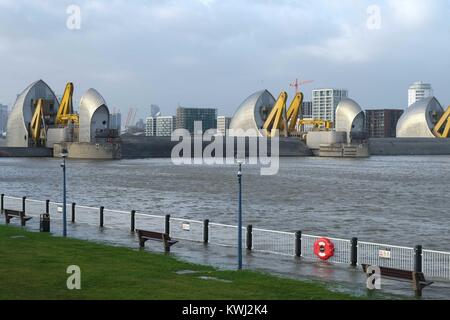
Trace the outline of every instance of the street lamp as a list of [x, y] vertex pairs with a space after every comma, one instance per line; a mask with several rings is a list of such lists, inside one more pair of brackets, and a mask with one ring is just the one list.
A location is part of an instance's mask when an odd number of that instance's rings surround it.
[[242, 166], [242, 161], [238, 161], [239, 167], [237, 175], [238, 179], [239, 189], [239, 196], [238, 215], [238, 270], [242, 270], [242, 170], [241, 172]]
[[63, 159], [63, 164], [62, 162], [61, 166], [63, 170], [63, 237], [67, 237], [67, 221], [66, 216], [67, 218], [66, 206], [67, 208], [66, 201], [66, 159], [68, 155], [67, 149], [63, 149], [61, 155]]

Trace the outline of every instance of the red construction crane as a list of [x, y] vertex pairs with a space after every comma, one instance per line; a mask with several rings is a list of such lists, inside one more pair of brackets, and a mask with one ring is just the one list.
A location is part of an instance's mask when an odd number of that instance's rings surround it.
[[314, 82], [314, 80], [301, 80], [300, 83], [298, 79], [296, 79], [295, 82], [291, 83], [290, 86], [295, 88], [295, 93], [298, 93], [299, 92], [299, 88], [300, 86], [305, 84]]

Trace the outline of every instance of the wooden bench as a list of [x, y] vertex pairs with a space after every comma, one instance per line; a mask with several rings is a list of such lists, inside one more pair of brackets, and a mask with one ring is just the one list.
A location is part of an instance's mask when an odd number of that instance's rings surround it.
[[[380, 267], [381, 277], [389, 278], [390, 279], [400, 281], [412, 281], [413, 288], [417, 297], [422, 297], [422, 289], [434, 283], [433, 282], [425, 280], [424, 274], [421, 272], [409, 271], [403, 270], [384, 267]], [[363, 271], [367, 274], [368, 277], [371, 275], [367, 273], [367, 269], [370, 265], [366, 264], [362, 264]]]
[[143, 248], [147, 240], [150, 240], [163, 242], [165, 252], [170, 252], [170, 247], [176, 243], [178, 242], [178, 241], [171, 239], [168, 234], [164, 233], [160, 233], [156, 232], [137, 229], [136, 232], [138, 234], [140, 247]]
[[27, 221], [33, 218], [29, 216], [27, 216], [21, 211], [6, 209], [4, 209], [6, 224], [9, 224], [11, 219], [14, 218], [19, 218], [21, 221], [21, 226], [25, 226], [26, 222]]

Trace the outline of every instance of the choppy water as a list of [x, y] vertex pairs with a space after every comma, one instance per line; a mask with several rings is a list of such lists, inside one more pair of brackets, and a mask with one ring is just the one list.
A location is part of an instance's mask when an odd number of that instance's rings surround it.
[[[415, 156], [411, 157], [373, 157], [366, 159], [282, 158], [280, 172], [275, 176], [260, 176], [259, 166], [244, 166], [243, 184], [244, 196], [244, 222], [257, 227], [285, 231], [301, 230], [313, 234], [349, 238], [355, 236], [362, 240], [409, 246], [421, 244], [426, 248], [450, 251], [450, 198], [448, 193], [450, 170], [450, 156]], [[174, 217], [188, 218], [201, 220], [207, 218], [214, 222], [236, 224], [237, 196], [236, 166], [174, 166], [169, 159], [146, 159], [142, 160], [101, 161], [68, 161], [68, 181], [69, 201], [79, 204], [97, 206], [103, 205], [107, 208], [129, 210], [133, 209], [154, 214], [170, 214]], [[62, 187], [62, 172], [59, 159], [22, 159], [0, 158], [0, 192], [14, 196], [27, 196], [34, 199], [61, 201]]]

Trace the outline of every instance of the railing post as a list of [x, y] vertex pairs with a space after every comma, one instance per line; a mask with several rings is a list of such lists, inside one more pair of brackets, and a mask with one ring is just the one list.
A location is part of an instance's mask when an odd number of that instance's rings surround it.
[[209, 219], [205, 219], [203, 223], [203, 241], [204, 243], [208, 243], [209, 241]]
[[131, 213], [131, 219], [130, 228], [131, 232], [134, 232], [135, 230], [135, 215], [136, 211], [134, 210], [132, 210]]
[[357, 265], [357, 248], [358, 238], [354, 237], [351, 240], [351, 252], [350, 256], [351, 266], [356, 267]]
[[168, 235], [170, 235], [170, 216], [169, 214], [165, 216], [165, 233]]
[[74, 223], [75, 223], [76, 219], [75, 216], [76, 212], [75, 211], [76, 203], [72, 203], [71, 212], [71, 222]]
[[253, 244], [253, 238], [252, 240], [253, 234], [253, 229], [252, 225], [248, 225], [247, 228], [247, 233], [246, 240], [247, 250], [252, 250]]
[[104, 208], [102, 205], [100, 208], [100, 227], [103, 227], [104, 225]]
[[26, 212], [26, 197], [25, 195], [22, 199], [22, 210], [24, 216]]
[[50, 212], [49, 208], [50, 204], [50, 200], [47, 199], [46, 202], [46, 214], [49, 214], [49, 210]]
[[301, 245], [302, 231], [297, 231], [295, 234], [295, 256], [297, 257], [301, 257]]
[[0, 214], [3, 214], [4, 208], [4, 194], [1, 194], [0, 199]]
[[417, 272], [422, 272], [422, 247], [421, 245], [417, 245], [414, 249], [414, 271]]

